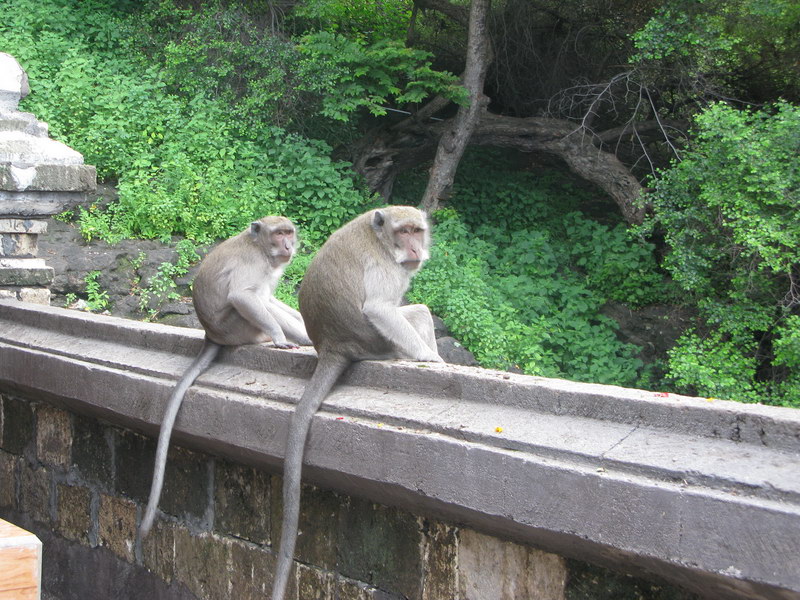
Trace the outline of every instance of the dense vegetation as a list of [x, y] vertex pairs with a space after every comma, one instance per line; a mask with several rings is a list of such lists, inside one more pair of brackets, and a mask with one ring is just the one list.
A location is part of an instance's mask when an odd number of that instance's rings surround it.
[[[554, 161], [538, 166], [510, 152], [473, 148], [464, 159], [446, 207], [434, 215], [436, 244], [431, 261], [416, 279], [410, 296], [429, 305], [486, 367], [519, 368], [527, 373], [800, 407], [800, 167], [800, 78], [794, 61], [800, 45], [800, 4], [792, 1], [675, 0], [627, 3], [496, 0], [491, 21], [496, 58], [486, 84], [495, 112], [517, 116], [546, 115], [579, 123], [585, 134], [618, 127], [621, 132], [610, 150], [647, 185], [648, 220], [631, 230], [602, 192], [578, 180]], [[345, 160], [376, 123], [389, 123], [392, 109], [414, 110], [435, 95], [462, 105], [466, 97], [454, 74], [462, 70], [465, 34], [456, 9], [468, 9], [469, 1], [301, 0], [297, 2], [50, 0], [0, 0], [0, 50], [13, 54], [30, 74], [32, 92], [22, 106], [50, 124], [52, 134], [80, 151], [120, 193], [117, 204], [82, 208], [76, 217], [86, 239], [182, 238], [182, 262], [200, 245], [239, 231], [254, 217], [284, 213], [300, 225], [305, 253], [291, 266], [287, 297], [316, 247], [341, 223], [380, 202]], [[609, 302], [624, 303], [633, 310], [655, 304], [682, 304], [698, 316], [674, 347], [657, 362], [643, 365], [637, 347], [620, 340], [617, 323], [600, 311]], [[425, 168], [402, 173], [391, 201], [417, 204], [425, 185]], [[102, 296], [102, 274], [91, 279], [93, 297]]]

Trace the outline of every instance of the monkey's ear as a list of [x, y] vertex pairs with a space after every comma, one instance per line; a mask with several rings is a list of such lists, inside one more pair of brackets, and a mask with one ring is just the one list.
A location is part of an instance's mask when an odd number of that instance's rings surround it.
[[256, 236], [260, 233], [262, 225], [259, 221], [253, 221], [250, 225], [250, 232], [251, 236], [255, 237]]
[[382, 228], [385, 222], [384, 214], [380, 210], [376, 210], [374, 214], [372, 224], [374, 229], [378, 230]]

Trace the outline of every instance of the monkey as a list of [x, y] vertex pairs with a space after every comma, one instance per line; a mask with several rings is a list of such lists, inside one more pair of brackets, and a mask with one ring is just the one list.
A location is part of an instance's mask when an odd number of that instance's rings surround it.
[[432, 317], [428, 308], [421, 304], [401, 306], [402, 299], [409, 286], [412, 277], [429, 257], [430, 235], [425, 213], [415, 208], [403, 206], [389, 206], [362, 214], [332, 234], [312, 260], [300, 285], [299, 294], [300, 311], [318, 356], [318, 362], [291, 419], [284, 457], [283, 521], [272, 600], [283, 600], [291, 568], [298, 528], [301, 474], [304, 449], [312, 418], [339, 377], [353, 362], [370, 359], [408, 359], [416, 361], [443, 362], [437, 350]]
[[246, 230], [220, 244], [204, 258], [193, 283], [193, 302], [197, 316], [205, 331], [204, 344], [199, 354], [178, 382], [167, 404], [159, 435], [149, 500], [140, 527], [142, 540], [152, 527], [162, 487], [169, 443], [175, 420], [186, 392], [196, 379], [210, 366], [222, 347], [271, 342], [276, 348], [289, 349], [312, 344], [300, 313], [274, 297], [274, 291], [286, 267], [294, 255], [296, 243], [296, 229], [288, 218], [277, 216], [268, 216], [251, 223]]

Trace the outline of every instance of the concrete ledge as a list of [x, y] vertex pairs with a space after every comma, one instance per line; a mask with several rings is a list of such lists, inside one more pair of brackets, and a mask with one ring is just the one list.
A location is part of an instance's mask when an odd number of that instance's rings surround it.
[[[320, 485], [450, 521], [568, 556], [642, 575], [654, 575], [712, 598], [800, 598], [800, 411], [537, 378], [449, 365], [396, 362], [363, 362], [351, 368], [315, 419], [307, 452], [306, 480]], [[0, 387], [18, 391], [155, 436], [169, 391], [202, 344], [202, 332], [123, 320], [0, 299]], [[279, 467], [289, 415], [315, 365], [313, 352], [246, 347], [228, 350], [190, 391], [177, 422], [176, 442], [260, 467]]]

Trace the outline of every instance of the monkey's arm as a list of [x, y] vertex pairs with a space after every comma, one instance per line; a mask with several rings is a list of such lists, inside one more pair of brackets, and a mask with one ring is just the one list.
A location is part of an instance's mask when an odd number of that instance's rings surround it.
[[296, 348], [296, 344], [288, 342], [280, 323], [258, 295], [252, 288], [242, 288], [229, 294], [228, 300], [240, 316], [265, 333], [271, 338], [274, 345], [279, 348]]

